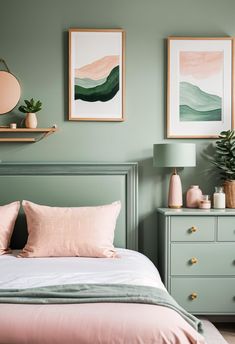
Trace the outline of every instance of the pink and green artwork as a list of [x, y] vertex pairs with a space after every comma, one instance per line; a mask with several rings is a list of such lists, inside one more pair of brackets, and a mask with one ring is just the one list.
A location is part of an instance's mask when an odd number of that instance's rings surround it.
[[69, 120], [100, 121], [123, 121], [124, 109], [124, 31], [120, 29], [71, 29], [69, 32]]
[[221, 131], [225, 131], [233, 127], [235, 122], [233, 101], [234, 77], [233, 79], [234, 61], [234, 39], [231, 37], [168, 37], [168, 71], [167, 94], [167, 138], [216, 138]]
[[84, 101], [91, 102], [98, 102], [96, 101], [106, 102], [112, 99], [116, 95], [119, 90], [119, 56], [117, 55], [106, 56], [80, 68], [75, 70], [75, 78], [74, 85], [75, 89], [74, 94], [74, 99], [80, 99]]
[[179, 105], [180, 121], [221, 121], [222, 117], [223, 77], [223, 59], [224, 61], [223, 51], [199, 51], [195, 52], [187, 51], [180, 51], [180, 100]]

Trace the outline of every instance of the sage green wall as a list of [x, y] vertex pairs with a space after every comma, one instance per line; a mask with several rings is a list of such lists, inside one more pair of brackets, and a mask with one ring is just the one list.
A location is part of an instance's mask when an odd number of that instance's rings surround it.
[[[140, 246], [152, 259], [156, 259], [156, 219], [155, 208], [166, 200], [167, 183], [163, 175], [152, 167], [152, 144], [164, 138], [166, 90], [166, 47], [165, 38], [170, 35], [181, 36], [214, 36], [235, 35], [235, 0], [79, 0], [0, 0], [0, 57], [5, 58], [11, 70], [20, 80], [23, 92], [22, 99], [33, 97], [41, 99], [43, 103], [43, 109], [38, 117], [40, 127], [49, 126], [55, 123], [60, 127], [60, 132], [36, 144], [0, 144], [0, 158], [4, 161], [115, 161], [138, 161], [140, 166], [139, 201], [140, 229]], [[67, 121], [67, 82], [68, 62], [67, 57], [68, 43], [67, 30], [72, 27], [85, 28], [122, 28], [126, 30], [126, 121], [122, 123], [71, 122]], [[201, 185], [204, 193], [211, 193], [216, 182], [207, 171], [208, 164], [200, 154], [213, 141], [197, 140], [198, 160], [197, 167], [185, 169], [182, 174], [185, 189], [192, 183]], [[20, 121], [17, 109], [12, 114], [2, 115], [0, 123], [11, 122], [16, 118]]]

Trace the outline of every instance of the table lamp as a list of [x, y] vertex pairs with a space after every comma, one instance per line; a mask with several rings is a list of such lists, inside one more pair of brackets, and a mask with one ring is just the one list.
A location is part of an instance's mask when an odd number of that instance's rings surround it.
[[195, 144], [189, 143], [161, 143], [153, 145], [153, 165], [156, 167], [173, 167], [173, 172], [170, 179], [168, 195], [168, 208], [181, 208], [183, 204], [182, 193], [182, 187], [180, 177], [177, 173], [177, 167], [191, 167], [196, 166], [196, 148]]

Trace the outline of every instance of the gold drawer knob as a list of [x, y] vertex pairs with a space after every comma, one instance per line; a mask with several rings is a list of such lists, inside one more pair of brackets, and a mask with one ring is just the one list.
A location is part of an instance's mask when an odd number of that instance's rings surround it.
[[192, 226], [190, 229], [191, 234], [192, 233], [195, 233], [198, 229], [196, 226]]
[[198, 296], [196, 292], [194, 292], [190, 295], [190, 299], [193, 300], [197, 299]]
[[198, 263], [198, 259], [196, 257], [192, 257], [194, 258], [191, 258], [190, 262], [193, 266], [193, 264], [197, 264]]

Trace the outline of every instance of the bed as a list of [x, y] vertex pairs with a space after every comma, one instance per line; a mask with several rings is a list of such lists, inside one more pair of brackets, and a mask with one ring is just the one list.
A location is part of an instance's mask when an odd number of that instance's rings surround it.
[[169, 298], [157, 270], [147, 257], [138, 252], [138, 216], [137, 163], [113, 164], [41, 163], [0, 164], [0, 172], [1, 204], [6, 204], [15, 200], [27, 199], [38, 204], [66, 207], [96, 206], [110, 203], [120, 200], [122, 207], [116, 224], [114, 245], [116, 249], [116, 258], [72, 257], [17, 258], [27, 239], [27, 230], [25, 217], [22, 208], [16, 222], [11, 244], [12, 252], [0, 256], [0, 344], [38, 344], [115, 343], [160, 343], [206, 343], [197, 330], [201, 324], [195, 318], [187, 314]]

